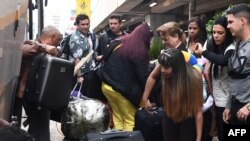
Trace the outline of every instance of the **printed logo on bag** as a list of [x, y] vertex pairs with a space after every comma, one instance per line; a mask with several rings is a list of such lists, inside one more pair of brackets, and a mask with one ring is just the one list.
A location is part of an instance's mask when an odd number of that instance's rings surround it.
[[60, 67], [60, 72], [66, 72], [66, 68], [64, 67]]

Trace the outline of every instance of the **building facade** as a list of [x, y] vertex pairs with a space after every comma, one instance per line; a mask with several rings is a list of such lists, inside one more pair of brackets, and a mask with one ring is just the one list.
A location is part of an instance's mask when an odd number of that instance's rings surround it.
[[[108, 19], [109, 15], [113, 14], [121, 14], [123, 21], [123, 28], [126, 28], [128, 30], [133, 30], [134, 26], [144, 21], [148, 22], [154, 29], [160, 25], [166, 22], [171, 21], [175, 21], [185, 25], [189, 18], [193, 16], [198, 16], [205, 15], [208, 20], [217, 12], [227, 9], [231, 5], [242, 3], [250, 4], [249, 0], [190, 0], [91, 0], [91, 26], [94, 32], [101, 32], [107, 28], [108, 28]], [[158, 3], [154, 6], [150, 6], [153, 2]]]

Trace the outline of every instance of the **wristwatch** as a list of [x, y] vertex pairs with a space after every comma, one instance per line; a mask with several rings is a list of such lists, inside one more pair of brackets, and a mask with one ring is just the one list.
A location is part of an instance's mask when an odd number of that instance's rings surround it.
[[246, 106], [249, 111], [250, 111], [250, 103], [248, 103], [247, 106]]

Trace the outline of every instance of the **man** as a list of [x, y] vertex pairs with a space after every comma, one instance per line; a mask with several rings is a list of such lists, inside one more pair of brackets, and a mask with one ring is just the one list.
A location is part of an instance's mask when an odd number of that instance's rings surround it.
[[125, 32], [121, 30], [121, 26], [122, 20], [120, 16], [121, 15], [114, 14], [109, 17], [109, 27], [110, 29], [102, 34], [99, 38], [99, 42], [97, 47], [95, 51], [96, 51], [96, 61], [100, 61], [102, 57], [103, 53], [104, 55], [105, 50], [112, 40], [113, 40], [121, 36], [126, 34]]
[[[226, 123], [235, 124], [246, 124], [250, 125], [250, 88], [249, 90], [250, 84], [250, 74], [249, 76], [250, 69], [250, 65], [249, 67], [250, 61], [250, 7], [245, 4], [239, 4], [234, 6], [227, 11], [228, 25], [227, 27], [229, 28], [235, 38], [240, 39], [236, 46], [236, 49], [233, 54], [229, 60], [228, 64], [231, 71], [230, 66], [237, 66], [243, 69], [239, 71], [232, 71], [228, 74], [231, 76], [232, 80], [230, 88], [230, 95], [228, 100], [227, 105], [223, 113], [223, 119]], [[237, 64], [233, 61], [236, 60]], [[240, 65], [238, 62], [240, 59]]]
[[[54, 56], [57, 54], [57, 48], [55, 48], [59, 45], [61, 37], [58, 29], [52, 26], [48, 26], [43, 29], [39, 38], [35, 41], [25, 41], [21, 47], [22, 55], [22, 59], [21, 68], [18, 85], [17, 87], [16, 98], [15, 100], [13, 114], [17, 116], [18, 116], [19, 121], [19, 125], [20, 123], [22, 112], [21, 114], [23, 97], [25, 90], [27, 78], [34, 57], [42, 53], [45, 53]], [[38, 110], [36, 106], [31, 105], [27, 104], [25, 107], [26, 113], [28, 115], [28, 119], [29, 127], [28, 132], [34, 137], [36, 141], [45, 141], [43, 140], [49, 141], [50, 139], [49, 125], [50, 115], [48, 110], [44, 108], [40, 110]]]
[[[71, 59], [75, 61], [75, 64], [77, 64], [82, 58], [86, 57], [88, 53], [96, 48], [96, 38], [95, 34], [89, 32], [90, 25], [90, 21], [88, 16], [84, 14], [78, 14], [76, 18], [75, 24], [77, 27], [76, 31], [71, 35], [69, 43], [70, 48], [70, 52], [72, 57]], [[77, 73], [76, 78], [77, 76], [77, 81], [78, 83], [82, 83], [82, 87], [81, 91], [84, 95], [85, 94], [88, 86], [88, 74], [91, 68], [91, 67], [95, 67], [94, 62], [91, 58], [90, 61], [89, 61], [83, 65], [83, 67]]]

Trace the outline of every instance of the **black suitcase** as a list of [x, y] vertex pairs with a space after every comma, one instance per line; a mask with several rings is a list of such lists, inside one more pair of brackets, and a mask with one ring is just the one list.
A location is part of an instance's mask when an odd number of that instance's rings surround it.
[[144, 139], [141, 133], [139, 132], [141, 131], [105, 131], [107, 132], [95, 133], [91, 133], [87, 134], [87, 141], [144, 141]]
[[163, 141], [162, 126], [162, 120], [163, 110], [161, 107], [153, 110], [152, 113], [147, 112], [145, 109], [143, 109], [136, 111], [135, 116], [135, 125], [134, 129], [135, 131], [138, 130], [141, 132], [145, 140], [146, 141]]
[[25, 101], [39, 107], [46, 107], [50, 109], [59, 109], [67, 107], [69, 101], [71, 89], [72, 89], [72, 81], [74, 70], [74, 63], [70, 61], [50, 56], [46, 55], [39, 55], [34, 58], [34, 59], [32, 63], [32, 66], [29, 72], [27, 80], [25, 92], [24, 97]]

